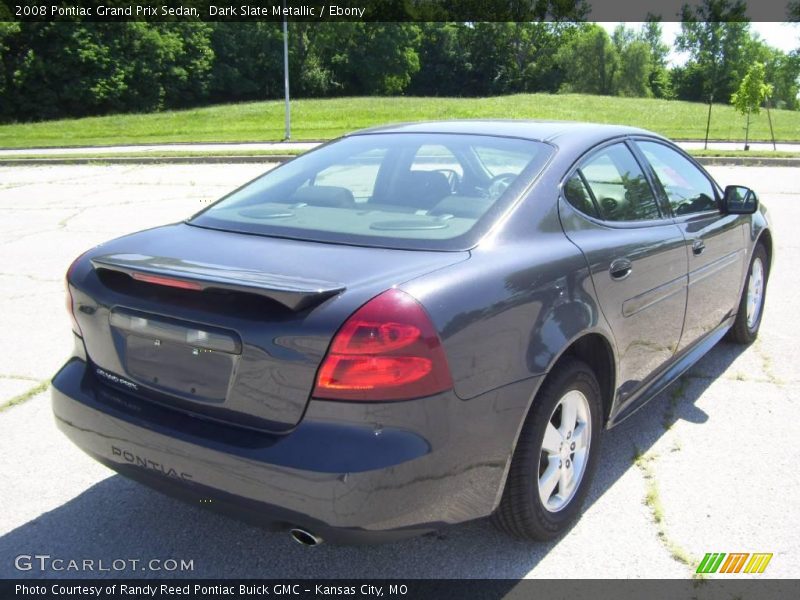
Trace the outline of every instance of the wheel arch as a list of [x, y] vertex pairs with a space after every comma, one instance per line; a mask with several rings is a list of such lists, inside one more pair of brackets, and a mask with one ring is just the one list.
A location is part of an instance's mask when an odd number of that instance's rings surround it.
[[772, 235], [769, 229], [765, 228], [758, 237], [753, 247], [757, 247], [760, 243], [763, 245], [767, 254], [767, 278], [768, 278], [773, 266], [773, 244]]
[[613, 404], [617, 373], [613, 346], [606, 336], [598, 332], [586, 332], [575, 338], [553, 361], [547, 371], [548, 375], [558, 368], [559, 364], [567, 358], [575, 358], [587, 364], [595, 374], [601, 389], [603, 410], [603, 425], [607, 424]]
[[602, 396], [603, 408], [603, 424], [605, 425], [608, 421], [614, 401], [614, 394], [617, 376], [616, 362], [614, 358], [614, 351], [610, 341], [603, 334], [596, 332], [590, 332], [582, 335], [571, 342], [555, 360], [550, 368], [548, 373], [558, 368], [559, 363], [568, 357], [575, 358], [589, 365], [597, 378]]

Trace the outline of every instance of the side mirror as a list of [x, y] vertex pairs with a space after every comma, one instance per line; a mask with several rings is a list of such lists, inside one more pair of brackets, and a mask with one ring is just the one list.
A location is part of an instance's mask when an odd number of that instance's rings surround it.
[[722, 203], [722, 211], [727, 214], [752, 214], [756, 212], [758, 208], [758, 199], [756, 193], [752, 190], [744, 186], [738, 186], [733, 185], [725, 187]]

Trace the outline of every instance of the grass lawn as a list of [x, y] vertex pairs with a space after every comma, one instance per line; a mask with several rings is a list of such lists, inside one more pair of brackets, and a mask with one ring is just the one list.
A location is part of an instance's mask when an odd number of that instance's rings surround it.
[[[149, 161], [154, 159], [212, 157], [221, 159], [228, 157], [234, 159], [242, 157], [263, 157], [266, 163], [271, 158], [291, 157], [296, 156], [305, 152], [294, 148], [289, 148], [285, 150], [223, 150], [203, 151], [183, 150], [128, 152], [105, 152], [35, 153], [17, 154], [13, 153], [0, 155], [0, 162], [9, 160], [16, 161], [51, 159], [84, 161], [88, 159], [102, 164], [107, 159], [123, 158], [130, 159], [145, 158]], [[740, 150], [713, 150], [691, 149], [688, 153], [699, 158], [722, 158], [736, 157], [757, 159], [766, 158], [787, 158], [800, 159], [800, 152], [761, 150], [744, 151]]]
[[210, 151], [176, 150], [129, 152], [76, 152], [62, 153], [58, 152], [17, 154], [13, 153], [0, 155], [0, 160], [35, 159], [96, 159], [101, 161], [105, 158], [182, 158], [205, 157], [211, 156], [216, 157], [249, 157], [296, 156], [304, 152], [295, 148], [289, 148], [285, 150], [216, 150]]
[[759, 158], [800, 158], [800, 152], [763, 150], [752, 150], [748, 151], [738, 150], [710, 150], [694, 149], [687, 152], [696, 157], [726, 157]]
[[[626, 124], [642, 127], [676, 139], [699, 139], [704, 138], [708, 106], [702, 104], [663, 100], [580, 95], [521, 94], [487, 98], [460, 98], [366, 97], [292, 101], [293, 141], [327, 139], [364, 127], [406, 121], [464, 118], [517, 118], [571, 120]], [[0, 125], [0, 147], [7, 148], [196, 142], [273, 141], [283, 139], [283, 101], [265, 101], [147, 114], [137, 114], [62, 120], [37, 123]], [[745, 119], [728, 105], [714, 105], [710, 133], [711, 139], [739, 141], [743, 139]], [[780, 141], [800, 141], [800, 111], [773, 110], [772, 116], [776, 139]], [[750, 137], [752, 141], [770, 139], [767, 115], [763, 112], [752, 119]]]

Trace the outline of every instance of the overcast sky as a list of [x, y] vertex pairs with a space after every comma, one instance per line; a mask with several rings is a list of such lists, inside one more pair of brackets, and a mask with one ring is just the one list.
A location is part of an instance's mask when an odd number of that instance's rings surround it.
[[[757, 32], [767, 44], [787, 52], [800, 48], [800, 26], [796, 23], [754, 22], [750, 24], [751, 32]], [[680, 31], [680, 22], [662, 22], [662, 36], [665, 43], [674, 49], [674, 38]], [[670, 55], [670, 60], [673, 65], [683, 64], [687, 57], [673, 51]], [[610, 34], [618, 23], [600, 23]], [[643, 23], [626, 23], [628, 27], [639, 29]]]

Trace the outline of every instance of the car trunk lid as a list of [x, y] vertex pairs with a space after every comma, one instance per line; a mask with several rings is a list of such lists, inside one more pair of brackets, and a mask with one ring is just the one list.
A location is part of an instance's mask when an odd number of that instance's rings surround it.
[[120, 387], [149, 400], [202, 417], [263, 430], [284, 431], [292, 428], [301, 418], [313, 388], [316, 371], [336, 331], [350, 314], [373, 296], [399, 283], [468, 258], [467, 252], [430, 252], [393, 250], [317, 243], [224, 232], [180, 224], [134, 234], [93, 249], [71, 277], [73, 308], [97, 377], [108, 385]]

